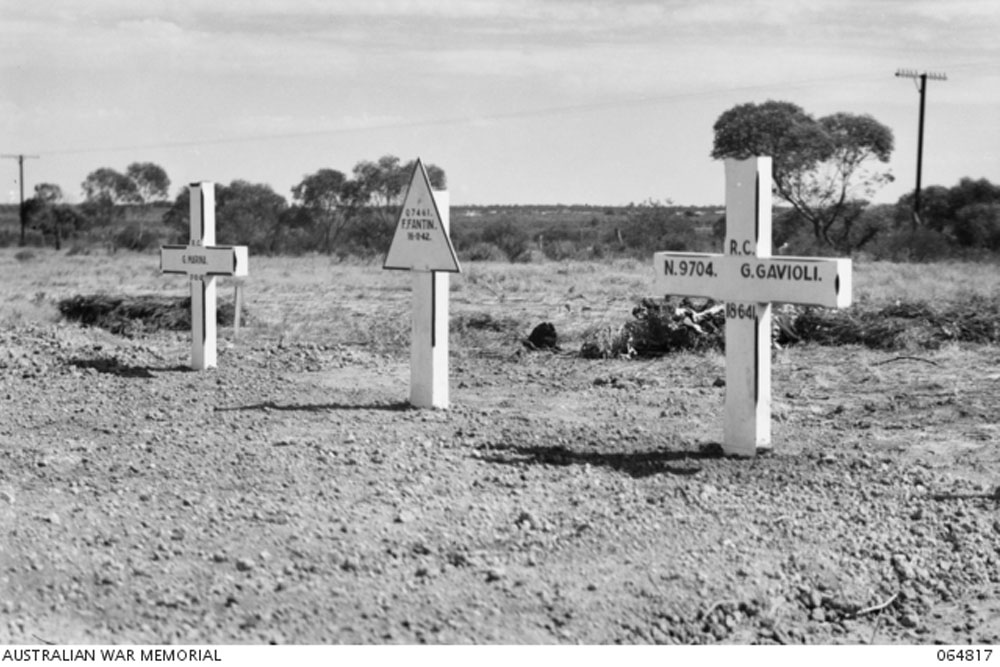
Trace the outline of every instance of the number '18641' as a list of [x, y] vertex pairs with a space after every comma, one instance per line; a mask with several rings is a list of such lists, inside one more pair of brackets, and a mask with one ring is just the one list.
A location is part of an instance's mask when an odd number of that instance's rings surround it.
[[726, 317], [733, 319], [754, 319], [756, 316], [756, 309], [754, 304], [739, 304], [730, 302], [726, 304]]

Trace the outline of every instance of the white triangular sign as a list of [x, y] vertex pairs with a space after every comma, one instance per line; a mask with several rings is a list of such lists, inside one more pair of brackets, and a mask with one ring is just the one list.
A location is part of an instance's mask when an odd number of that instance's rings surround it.
[[428, 175], [422, 163], [418, 158], [402, 206], [393, 239], [382, 268], [389, 269], [460, 272], [459, 263], [447, 231], [444, 227], [432, 190]]

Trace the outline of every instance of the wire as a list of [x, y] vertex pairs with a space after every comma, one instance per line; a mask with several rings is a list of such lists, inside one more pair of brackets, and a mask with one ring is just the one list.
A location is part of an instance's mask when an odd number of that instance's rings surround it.
[[[262, 135], [245, 135], [232, 137], [116, 146], [99, 146], [39, 152], [49, 156], [159, 149], [174, 149], [304, 138], [377, 131], [471, 124], [493, 121], [518, 120], [613, 109], [619, 109], [658, 105], [685, 99], [708, 97], [731, 93], [778, 89], [794, 89], [814, 87], [847, 80], [861, 81], [882, 79], [885, 75], [879, 74], [861, 75], [852, 74], [786, 83], [775, 83], [711, 89], [637, 98], [533, 109], [491, 114], [377, 124], [364, 127], [346, 127]], [[954, 70], [996, 64], [1000, 62], [977, 62], [949, 65], [949, 69]]]

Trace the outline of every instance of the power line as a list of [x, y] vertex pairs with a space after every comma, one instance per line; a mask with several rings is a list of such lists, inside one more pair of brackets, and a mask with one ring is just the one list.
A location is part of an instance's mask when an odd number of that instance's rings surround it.
[[39, 159], [39, 155], [11, 154], [2, 154], [0, 157], [5, 158], [17, 159], [19, 168], [20, 205], [19, 210], [21, 229], [20, 242], [20, 246], [24, 246], [26, 242], [26, 213], [24, 201], [24, 169], [23, 167], [25, 159]]
[[[468, 124], [545, 117], [604, 110], [658, 105], [685, 99], [691, 99], [733, 93], [806, 88], [850, 80], [859, 81], [881, 79], [878, 75], [859, 76], [851, 74], [785, 83], [779, 82], [731, 87], [726, 87], [653, 96], [533, 109], [526, 109], [501, 113], [382, 123], [361, 127], [345, 127], [266, 134], [114, 146], [97, 146], [47, 151], [41, 151], [47, 156], [75, 155], [91, 153], [175, 149], [260, 142], [287, 139], [297, 139], [367, 132]], [[951, 69], [963, 69], [1000, 63], [983, 62], [952, 64]]]
[[916, 183], [914, 195], [913, 218], [912, 218], [914, 232], [919, 223], [922, 163], [926, 84], [928, 80], [947, 80], [947, 74], [938, 72], [920, 72], [910, 69], [899, 69], [894, 76], [902, 78], [910, 78], [916, 80], [920, 97], [918, 132], [918, 145], [917, 160]]
[[663, 95], [542, 108], [520, 110], [502, 113], [383, 123], [364, 127], [347, 127], [257, 135], [246, 135], [234, 137], [115, 146], [91, 147], [50, 151], [42, 151], [46, 155], [71, 155], [102, 152], [185, 148], [257, 142], [284, 139], [294, 139], [364, 132], [469, 124], [484, 122], [527, 119], [604, 110], [658, 105], [684, 99], [699, 98], [731, 93], [748, 92], [780, 88], [785, 89], [807, 88], [847, 80], [859, 80], [854, 74], [784, 83], [760, 84], [693, 91]]

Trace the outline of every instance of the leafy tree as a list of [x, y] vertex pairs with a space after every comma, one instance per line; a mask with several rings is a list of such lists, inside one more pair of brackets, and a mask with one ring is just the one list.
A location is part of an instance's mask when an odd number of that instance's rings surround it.
[[[953, 204], [949, 201], [950, 189], [943, 186], [930, 186], [921, 190], [921, 208], [920, 221], [926, 227], [938, 232], [942, 232], [949, 228], [953, 220]], [[914, 196], [912, 192], [901, 197], [896, 204], [895, 222], [898, 227], [912, 223], [913, 219], [912, 213]]]
[[87, 222], [85, 218], [76, 211], [74, 207], [61, 203], [63, 194], [59, 185], [47, 183], [41, 183], [35, 186], [35, 196], [25, 202], [26, 216], [32, 227], [42, 232], [43, 236], [52, 236], [55, 249], [60, 250], [62, 246], [62, 239], [86, 227]]
[[307, 211], [319, 228], [322, 237], [321, 246], [326, 253], [332, 252], [333, 244], [348, 219], [343, 209], [344, 186], [347, 182], [345, 175], [339, 171], [331, 169], [322, 169], [311, 175], [305, 176], [301, 182], [292, 188], [293, 199]]
[[[287, 207], [287, 201], [267, 184], [254, 184], [244, 180], [235, 180], [228, 185], [217, 185], [215, 190], [216, 198], [216, 239], [218, 243], [248, 245], [252, 253], [272, 253], [280, 251], [281, 223]], [[190, 191], [185, 187], [178, 195], [170, 209], [163, 216], [164, 223], [176, 230], [176, 238], [183, 242], [188, 241], [190, 225]]]
[[884, 184], [892, 181], [891, 173], [868, 168], [871, 162], [887, 163], [893, 149], [892, 131], [870, 116], [839, 113], [815, 119], [796, 105], [788, 102], [769, 101], [759, 105], [750, 103], [735, 106], [721, 114], [714, 126], [715, 136], [711, 157], [745, 159], [756, 155], [772, 157], [773, 182], [776, 193], [791, 205], [798, 215], [811, 226], [817, 243], [849, 251], [854, 246], [841, 246], [853, 238], [851, 233], [835, 234], [837, 223], [850, 227], [874, 192]]
[[90, 173], [81, 185], [87, 201], [107, 201], [113, 205], [141, 203], [142, 199], [136, 184], [131, 178], [110, 168], [100, 168]]
[[140, 163], [136, 162], [131, 164], [127, 167], [125, 175], [134, 185], [136, 194], [140, 202], [147, 203], [162, 201], [168, 199], [170, 181], [165, 170], [160, 166], [150, 162]]
[[980, 247], [995, 251], [1000, 250], [1000, 202], [981, 202], [965, 205], [955, 213], [954, 236], [960, 245], [968, 247]]
[[40, 183], [35, 186], [35, 198], [49, 205], [54, 205], [60, 202], [63, 198], [63, 194], [60, 186], [56, 184], [44, 183]]
[[[944, 234], [945, 238], [955, 241], [961, 246], [970, 248], [981, 247], [995, 248], [993, 229], [1000, 225], [1000, 221], [992, 219], [1000, 205], [1000, 185], [996, 185], [985, 179], [973, 179], [965, 176], [952, 188], [936, 185], [921, 189], [921, 221], [927, 229]], [[896, 206], [895, 220], [898, 226], [909, 221], [913, 203], [913, 192], [900, 197]]]
[[228, 187], [222, 188], [217, 194], [217, 237], [220, 243], [245, 244], [260, 252], [277, 252], [276, 242], [281, 232], [279, 225], [282, 213], [287, 207], [287, 201], [267, 184], [255, 184], [242, 180], [235, 180]]
[[[385, 155], [375, 162], [365, 161], [358, 162], [352, 170], [353, 178], [345, 182], [341, 191], [342, 210], [345, 216], [343, 237], [353, 251], [368, 255], [384, 251], [391, 240], [397, 214], [414, 169], [415, 160], [402, 164], [397, 156]], [[438, 165], [425, 165], [432, 188], [443, 189], [446, 184], [445, 172]]]
[[[351, 193], [356, 203], [362, 201], [373, 209], [376, 214], [385, 222], [394, 221], [396, 207], [402, 204], [401, 199], [410, 180], [416, 161], [413, 160], [401, 165], [399, 157], [385, 154], [375, 162], [363, 161], [356, 164], [352, 172], [357, 185]], [[440, 190], [446, 188], [446, 178], [444, 170], [433, 164], [425, 165], [432, 188]]]

